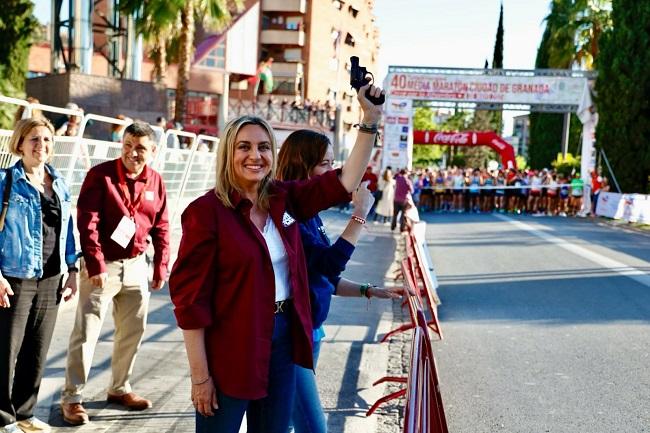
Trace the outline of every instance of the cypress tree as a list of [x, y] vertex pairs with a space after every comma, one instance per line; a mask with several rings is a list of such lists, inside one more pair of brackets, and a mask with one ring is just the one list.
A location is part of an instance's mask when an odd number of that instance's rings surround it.
[[501, 3], [500, 12], [497, 31], [495, 41], [493, 56], [492, 67], [495, 69], [503, 69], [503, 48], [504, 50], [503, 41], [504, 36], [503, 19], [503, 3]]
[[597, 127], [597, 145], [605, 151], [623, 192], [650, 193], [650, 147], [648, 143], [650, 135], [650, 3], [633, 0], [615, 0], [612, 9], [613, 29], [604, 34], [601, 43], [600, 57], [597, 62], [598, 74], [596, 85], [598, 97], [596, 102], [599, 115], [599, 123]]
[[[503, 3], [501, 3], [500, 12], [493, 55], [492, 66], [493, 69], [503, 69], [503, 52], [504, 48], [503, 43], [504, 38], [503, 15]], [[494, 111], [491, 116], [491, 122], [494, 129], [498, 134], [502, 134], [502, 110]]]

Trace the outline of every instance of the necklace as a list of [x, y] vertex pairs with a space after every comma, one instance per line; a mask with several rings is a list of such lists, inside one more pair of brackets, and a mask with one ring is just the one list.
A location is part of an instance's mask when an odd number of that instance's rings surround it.
[[33, 184], [35, 185], [39, 185], [44, 186], [46, 182], [45, 181], [45, 174], [44, 172], [42, 176], [38, 176], [37, 174], [33, 173], [26, 173], [29, 181]]

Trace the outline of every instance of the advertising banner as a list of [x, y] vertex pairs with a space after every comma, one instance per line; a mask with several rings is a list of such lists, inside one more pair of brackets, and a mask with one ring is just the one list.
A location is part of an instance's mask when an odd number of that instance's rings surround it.
[[628, 222], [650, 224], [650, 196], [638, 194], [625, 194], [606, 192], [600, 192], [596, 209], [596, 215], [617, 219], [622, 219]]
[[382, 167], [391, 166], [394, 171], [404, 168], [411, 169], [412, 163], [412, 150], [413, 146], [412, 123], [412, 101], [408, 99], [387, 98], [385, 112], [383, 142], [384, 149]]
[[578, 105], [582, 97], [586, 81], [584, 77], [532, 76], [480, 75], [428, 74], [406, 73], [389, 73], [386, 80], [388, 96], [399, 98], [412, 98], [420, 100], [430, 100], [456, 102], [496, 103], [533, 105], [538, 104], [569, 105]]

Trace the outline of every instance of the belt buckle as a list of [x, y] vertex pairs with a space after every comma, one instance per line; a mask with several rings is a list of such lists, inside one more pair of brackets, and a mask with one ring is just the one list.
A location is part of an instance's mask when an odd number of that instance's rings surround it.
[[284, 313], [288, 303], [287, 300], [283, 300], [275, 302], [274, 307], [274, 314], [283, 313]]

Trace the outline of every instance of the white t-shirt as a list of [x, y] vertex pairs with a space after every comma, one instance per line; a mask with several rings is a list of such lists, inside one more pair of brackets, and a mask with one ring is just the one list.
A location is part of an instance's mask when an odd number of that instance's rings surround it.
[[291, 292], [289, 279], [288, 256], [277, 228], [269, 216], [267, 219], [262, 234], [266, 242], [269, 251], [274, 273], [275, 285], [275, 298], [276, 302], [290, 298]]

